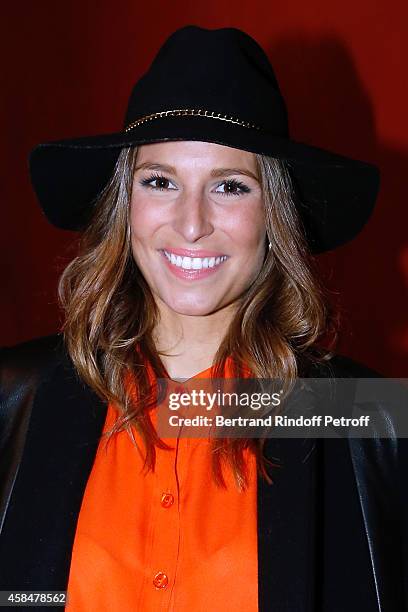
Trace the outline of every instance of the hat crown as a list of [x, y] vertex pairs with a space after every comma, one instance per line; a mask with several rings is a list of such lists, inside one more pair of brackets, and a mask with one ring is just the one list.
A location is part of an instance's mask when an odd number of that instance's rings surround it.
[[149, 69], [139, 80], [134, 87], [130, 98], [125, 120], [125, 127], [142, 117], [161, 112], [179, 109], [191, 109], [212, 112], [233, 117], [243, 122], [248, 122], [278, 136], [286, 137], [288, 133], [287, 110], [272, 67], [262, 48], [247, 34], [235, 28], [226, 28], [210, 30], [195, 26], [186, 26], [176, 31], [167, 39], [158, 52]]

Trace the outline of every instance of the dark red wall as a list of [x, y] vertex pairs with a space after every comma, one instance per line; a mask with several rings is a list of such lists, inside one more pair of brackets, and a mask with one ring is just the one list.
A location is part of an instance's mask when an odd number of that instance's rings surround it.
[[26, 161], [29, 150], [39, 142], [66, 137], [114, 131], [120, 127], [131, 86], [149, 64], [160, 44], [176, 28], [190, 23], [210, 28], [233, 26], [247, 30], [266, 50], [272, 60], [288, 104], [293, 138], [379, 164], [382, 172], [382, 188], [376, 212], [361, 235], [352, 243], [318, 259], [325, 278], [345, 313], [340, 351], [362, 361], [390, 376], [407, 376], [408, 331], [407, 308], [408, 263], [407, 208], [408, 88], [407, 84], [408, 6], [405, 0], [348, 0], [344, 2], [321, 0], [277, 2], [258, 0], [231, 3], [221, 0], [208, 0], [200, 5], [181, 1], [151, 2], [70, 0], [64, 3], [44, 0], [10, 4], [2, 9], [1, 71], [4, 108], [2, 112], [2, 158], [1, 202], [2, 209], [1, 272], [2, 284], [0, 344], [9, 344], [54, 331], [60, 325], [55, 293], [58, 274], [68, 260], [74, 235], [49, 227], [41, 214], [29, 184]]

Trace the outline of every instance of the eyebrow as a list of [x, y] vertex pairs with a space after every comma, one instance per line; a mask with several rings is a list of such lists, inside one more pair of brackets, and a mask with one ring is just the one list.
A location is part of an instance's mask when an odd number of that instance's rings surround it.
[[[252, 178], [257, 181], [259, 181], [259, 177], [247, 169], [237, 168], [224, 168], [215, 168], [211, 170], [211, 176], [215, 178], [228, 176], [233, 175], [244, 175]], [[170, 174], [177, 175], [176, 169], [172, 166], [165, 164], [161, 164], [145, 162], [135, 167], [135, 172], [139, 170], [153, 170], [165, 172]]]

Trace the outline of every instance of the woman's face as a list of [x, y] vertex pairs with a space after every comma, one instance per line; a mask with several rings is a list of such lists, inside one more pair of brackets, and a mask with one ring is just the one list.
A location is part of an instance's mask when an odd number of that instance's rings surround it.
[[132, 191], [130, 220], [133, 255], [159, 306], [165, 305], [177, 313], [185, 315], [208, 315], [233, 303], [253, 282], [263, 264], [266, 238], [263, 201], [254, 154], [224, 146], [205, 142], [181, 141], [150, 144], [139, 147]]

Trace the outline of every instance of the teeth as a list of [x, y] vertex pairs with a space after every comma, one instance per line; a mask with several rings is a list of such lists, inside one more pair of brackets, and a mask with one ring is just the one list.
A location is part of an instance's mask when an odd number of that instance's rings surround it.
[[203, 258], [197, 257], [192, 258], [187, 256], [183, 257], [178, 255], [177, 256], [173, 253], [168, 252], [164, 250], [164, 253], [168, 260], [171, 264], [183, 269], [190, 270], [190, 269], [197, 270], [203, 269], [212, 268], [218, 265], [227, 259], [227, 256], [212, 257], [208, 258], [208, 257]]

